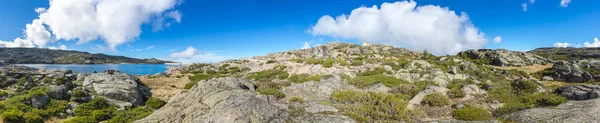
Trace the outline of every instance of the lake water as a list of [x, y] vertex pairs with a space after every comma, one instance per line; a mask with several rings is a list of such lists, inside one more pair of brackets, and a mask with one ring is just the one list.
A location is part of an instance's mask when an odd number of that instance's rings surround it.
[[157, 64], [89, 64], [91, 65], [85, 64], [19, 64], [19, 65], [36, 68], [40, 69], [61, 70], [71, 70], [75, 73], [93, 73], [94, 71], [101, 72], [105, 71], [106, 70], [117, 70], [130, 74], [137, 74], [141, 75], [148, 74], [154, 74], [164, 72], [166, 72], [168, 66], [175, 66], [177, 65]]

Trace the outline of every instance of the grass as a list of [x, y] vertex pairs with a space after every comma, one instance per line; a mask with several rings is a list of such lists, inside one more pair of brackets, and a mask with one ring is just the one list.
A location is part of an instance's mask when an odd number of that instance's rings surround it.
[[[75, 117], [64, 122], [67, 123], [94, 123], [102, 121], [106, 121], [109, 123], [130, 123], [148, 116], [154, 111], [151, 107], [145, 106], [147, 107], [140, 106], [135, 108], [123, 110], [116, 110], [116, 107], [108, 104], [103, 98], [96, 98], [88, 102], [80, 105], [74, 109]], [[148, 100], [145, 104], [150, 104], [156, 100]]]
[[449, 86], [449, 88], [450, 90], [446, 93], [449, 97], [454, 98], [462, 98], [466, 96], [466, 94], [462, 89], [463, 86], [470, 84], [474, 84], [475, 83], [471, 78], [463, 80], [457, 79], [453, 80]]
[[165, 105], [167, 102], [155, 97], [152, 97], [148, 99], [145, 103], [145, 105], [149, 107], [154, 109], [158, 109]]
[[490, 101], [493, 100], [497, 100], [505, 104], [500, 108], [495, 110], [493, 113], [494, 116], [500, 116], [514, 112], [526, 109], [543, 106], [553, 106], [558, 105], [566, 101], [566, 98], [557, 95], [551, 92], [536, 93], [532, 90], [533, 86], [528, 86], [531, 84], [523, 84], [525, 83], [529, 83], [529, 81], [517, 81], [514, 83], [521, 83], [519, 84], [512, 84], [508, 82], [500, 82], [492, 83], [493, 87], [492, 90], [489, 90], [489, 95], [486, 100]]
[[297, 97], [294, 97], [290, 98], [290, 101], [301, 103], [304, 103], [304, 100], [301, 98]]
[[406, 107], [408, 103], [402, 99], [390, 94], [371, 92], [367, 92], [363, 93], [350, 90], [337, 90], [332, 93], [332, 101], [336, 103], [335, 107], [341, 110], [341, 112], [350, 117], [358, 122], [365, 122], [386, 121], [393, 122], [406, 121], [410, 120], [407, 112]]
[[407, 96], [408, 100], [415, 96], [416, 95], [420, 92], [426, 89], [427, 86], [438, 86], [435, 82], [431, 81], [419, 81], [421, 82], [410, 83], [406, 83], [399, 86], [395, 86], [388, 92], [395, 94], [401, 94]]

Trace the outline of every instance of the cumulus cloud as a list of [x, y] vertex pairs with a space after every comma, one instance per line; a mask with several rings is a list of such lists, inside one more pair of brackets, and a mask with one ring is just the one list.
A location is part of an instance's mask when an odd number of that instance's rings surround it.
[[[76, 40], [80, 43], [85, 43], [94, 40], [100, 39], [104, 41], [112, 51], [117, 46], [133, 40], [142, 33], [141, 28], [142, 25], [151, 23], [157, 25], [156, 21], [160, 21], [161, 29], [163, 24], [177, 23], [181, 22], [181, 15], [178, 10], [173, 10], [180, 0], [50, 0], [50, 6], [47, 8], [36, 8], [35, 11], [39, 13], [39, 19], [34, 19], [32, 23], [26, 25], [25, 34], [25, 39], [20, 39], [31, 42], [39, 47], [44, 47], [48, 41], [53, 41], [52, 37], [57, 40]], [[10, 42], [5, 41], [0, 43], [6, 44], [9, 43], [17, 43], [17, 40]]]
[[205, 62], [218, 62], [230, 59], [230, 57], [224, 56], [220, 56], [213, 53], [205, 52], [201, 52], [194, 48], [194, 47], [191, 46], [180, 52], [174, 52], [169, 55], [169, 58], [173, 60], [175, 60], [186, 63]]
[[501, 42], [502, 42], [502, 37], [500, 36], [498, 36], [494, 38], [493, 41], [493, 42], [497, 44]]
[[570, 44], [566, 42], [556, 42], [554, 45], [554, 47], [557, 47], [564, 48], [573, 46], [573, 44]]
[[562, 7], [568, 7], [568, 4], [572, 1], [570, 0], [561, 0], [560, 5]]
[[53, 46], [48, 47], [48, 49], [57, 50], [67, 50], [67, 49], [66, 45], [62, 44], [64, 45], [57, 46], [59, 47]]
[[600, 47], [600, 42], [598, 38], [594, 38], [594, 41], [592, 43], [586, 42], [588, 41], [584, 42], [584, 47]]
[[480, 48], [486, 45], [488, 41], [485, 37], [484, 33], [479, 31], [471, 22], [467, 14], [463, 12], [459, 15], [445, 7], [431, 5], [419, 6], [413, 1], [402, 1], [404, 2], [383, 3], [379, 9], [377, 6], [367, 7], [360, 7], [354, 10], [348, 15], [343, 14], [334, 18], [328, 15], [321, 17], [315, 25], [309, 29], [311, 34], [354, 39], [365, 42], [387, 44], [397, 46], [404, 46], [417, 51], [427, 50], [437, 55], [450, 54], [454, 54], [463, 50], [476, 48]]
[[303, 49], [307, 49], [311, 48], [310, 45], [311, 44], [305, 41], [302, 47], [300, 48]]
[[15, 40], [11, 41], [0, 41], [0, 47], [22, 47], [31, 48], [35, 47], [35, 46], [32, 41], [26, 40], [27, 39], [16, 38]]
[[521, 4], [523, 11], [527, 11], [528, 9], [528, 4], [527, 3], [523, 3]]

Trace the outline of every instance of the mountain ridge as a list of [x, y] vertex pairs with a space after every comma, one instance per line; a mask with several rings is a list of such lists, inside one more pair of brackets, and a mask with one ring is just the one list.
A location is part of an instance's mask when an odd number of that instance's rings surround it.
[[146, 64], [155, 64], [174, 63], [176, 62], [154, 59], [156, 58], [144, 59], [133, 58], [122, 56], [116, 56], [104, 54], [99, 53], [95, 54], [80, 51], [64, 50], [58, 50], [38, 48], [0, 48], [0, 61], [9, 64], [116, 64], [123, 63]]

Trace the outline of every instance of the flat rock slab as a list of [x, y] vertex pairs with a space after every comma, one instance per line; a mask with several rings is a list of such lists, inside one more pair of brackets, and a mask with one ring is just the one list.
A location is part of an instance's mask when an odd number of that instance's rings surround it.
[[580, 123], [592, 123], [600, 121], [600, 104], [600, 99], [591, 99], [593, 100], [575, 101], [569, 101], [565, 103], [558, 106], [552, 107], [533, 108], [533, 109], [524, 110], [503, 116], [505, 118], [510, 121], [518, 122], [523, 123], [540, 123], [538, 122], [547, 123], [561, 123], [565, 122]]

